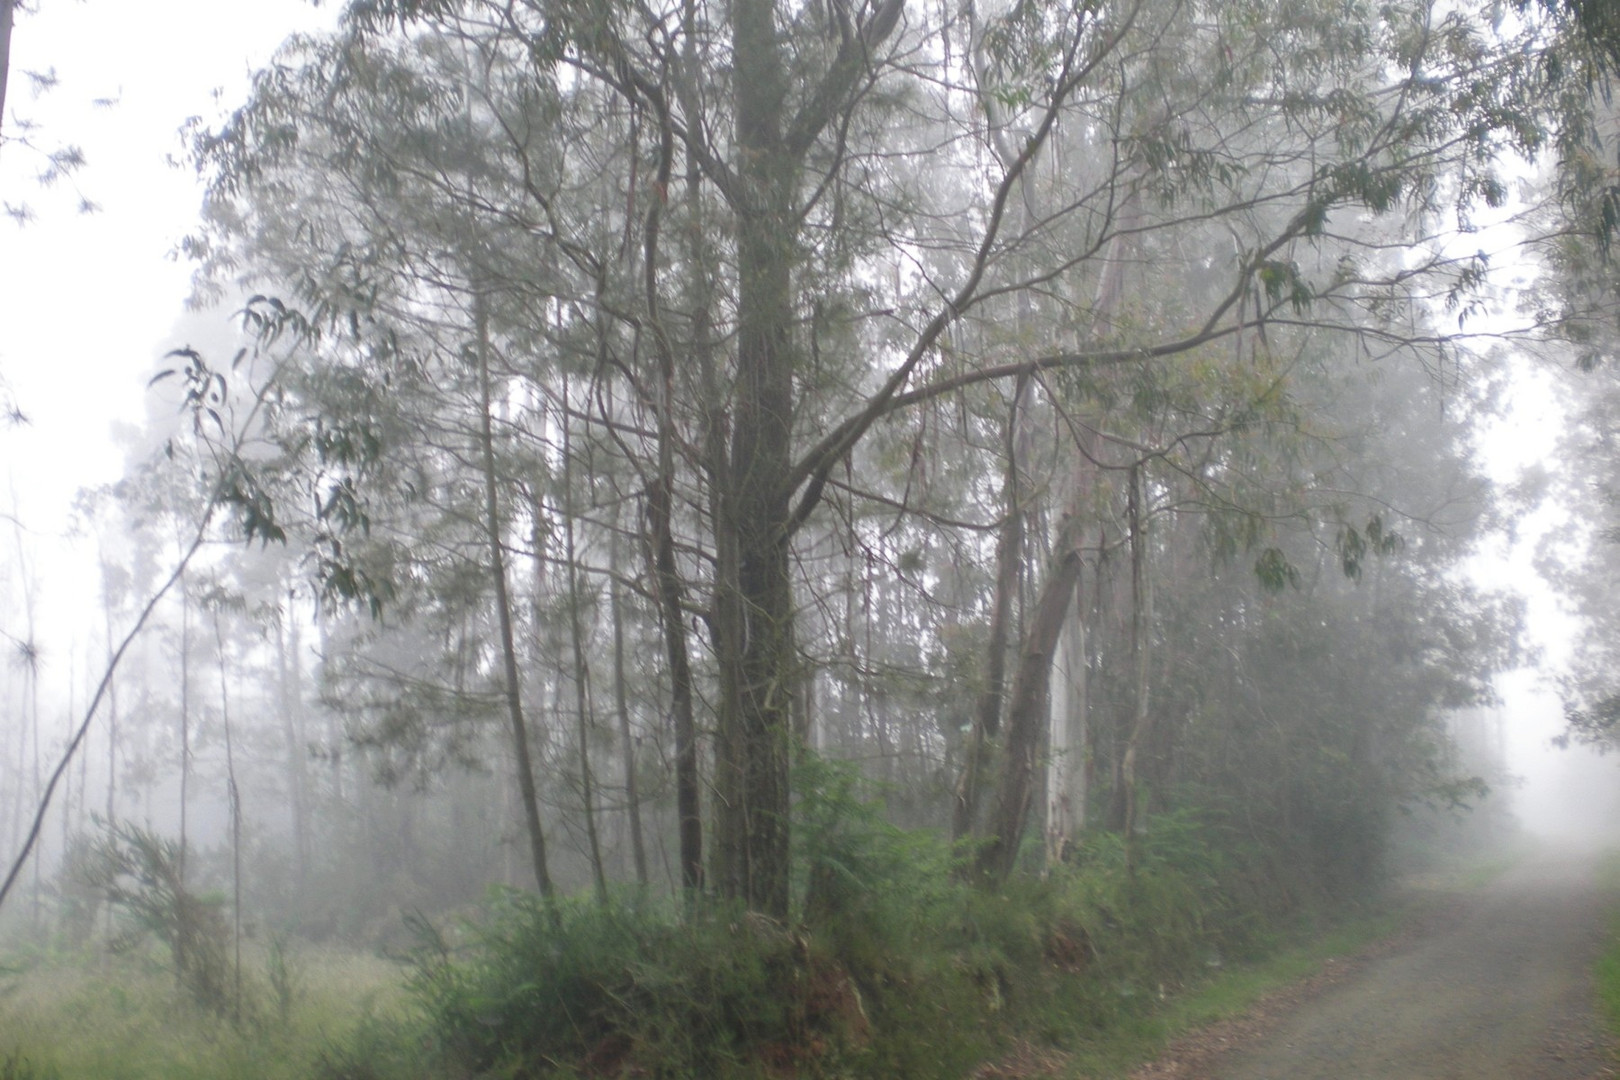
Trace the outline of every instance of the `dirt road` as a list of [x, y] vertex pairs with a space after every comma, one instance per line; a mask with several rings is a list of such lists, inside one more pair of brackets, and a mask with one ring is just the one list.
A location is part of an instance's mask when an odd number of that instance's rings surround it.
[[1423, 930], [1402, 947], [1366, 961], [1357, 972], [1287, 1014], [1265, 1035], [1207, 1059], [1196, 1074], [1221, 1080], [1579, 1080], [1616, 1075], [1613, 1055], [1595, 1016], [1590, 970], [1604, 937], [1606, 899], [1593, 882], [1593, 858], [1569, 854], [1546, 854], [1529, 858], [1487, 886], [1446, 898]]

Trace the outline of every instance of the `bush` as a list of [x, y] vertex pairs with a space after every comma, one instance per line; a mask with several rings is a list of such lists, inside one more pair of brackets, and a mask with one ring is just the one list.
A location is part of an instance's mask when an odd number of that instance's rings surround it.
[[113, 824], [96, 844], [88, 875], [110, 903], [123, 909], [134, 921], [134, 931], [113, 944], [128, 948], [139, 932], [149, 932], [169, 949], [178, 981], [199, 1006], [222, 1017], [233, 1008], [228, 954], [229, 933], [218, 904], [189, 891], [182, 874], [184, 852], [178, 843], [131, 824]]
[[[962, 1076], [1015, 1037], [1065, 1044], [1155, 1008], [1166, 989], [1202, 973], [1213, 959], [1247, 950], [1265, 927], [1237, 897], [1262, 886], [1256, 868], [1217, 826], [1187, 814], [1151, 820], [1129, 871], [1119, 836], [1095, 833], [1079, 845], [1075, 858], [1043, 878], [1017, 877], [996, 892], [962, 883], [951, 874], [948, 850], [938, 837], [895, 829], [858, 797], [860, 782], [842, 769], [824, 768], [800, 794], [795, 834], [799, 918], [791, 927], [711, 901], [692, 911], [627, 893], [604, 905], [577, 901], [550, 904], [513, 889], [492, 893], [479, 922], [447, 935], [418, 918], [411, 987], [426, 1022], [418, 1041], [432, 1052], [437, 1074], [516, 1077], [623, 1075], [724, 1078], [772, 1075], [908, 1078]], [[383, 1056], [356, 1044], [327, 1056], [326, 1080], [418, 1075], [408, 1065], [387, 1071]]]

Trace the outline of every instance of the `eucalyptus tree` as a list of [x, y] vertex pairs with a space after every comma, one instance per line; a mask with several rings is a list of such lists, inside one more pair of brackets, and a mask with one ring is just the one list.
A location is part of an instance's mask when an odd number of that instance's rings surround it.
[[[851, 587], [815, 569], [832, 536], [823, 505], [841, 509], [868, 551], [882, 551], [868, 522], [886, 505], [914, 536], [942, 518], [909, 490], [916, 469], [883, 468], [876, 450], [911, 417], [960, 403], [950, 446], [1010, 444], [991, 473], [972, 469], [948, 516], [966, 527], [961, 552], [989, 563], [999, 534], [1008, 583], [1019, 555], [1002, 525], [1035, 521], [1023, 634], [1005, 647], [990, 634], [988, 669], [1011, 647], [1011, 679], [984, 681], [980, 715], [1002, 719], [1005, 751], [984, 871], [997, 878], [1011, 867], [1032, 801], [1053, 658], [1087, 552], [1134, 547], [1138, 597], [1136, 743], [1150, 738], [1150, 502], [1167, 497], [1166, 471], [1199, 471], [1204, 446], [1267, 406], [1268, 385], [1288, 383], [1287, 340], [1342, 332], [1382, 362], [1427, 358], [1436, 341], [1421, 312], [1478, 282], [1478, 265], [1450, 255], [1448, 215], [1502, 197], [1496, 155], [1538, 148], [1532, 61], [1466, 10], [1410, 0], [1365, 13], [1334, 4], [1026, 3], [991, 12], [906, 10], [901, 1], [782, 8], [768, 0], [677, 4], [355, 0], [341, 38], [305, 44], [260, 80], [253, 103], [200, 147], [213, 184], [214, 232], [196, 247], [224, 274], [241, 267], [290, 283], [303, 308], [278, 307], [261, 325], [318, 340], [335, 371], [371, 370], [371, 398], [410, 391], [421, 417], [447, 407], [456, 388], [419, 375], [482, 340], [472, 298], [489, 305], [490, 343], [530, 393], [546, 396], [569, 363], [636, 404], [632, 418], [597, 417], [626, 471], [644, 479], [651, 589], [659, 605], [677, 733], [683, 880], [697, 880], [695, 699], [713, 700], [713, 886], [768, 914], [787, 912], [791, 759], [809, 723], [807, 658], [836, 656], [832, 596]], [[326, 575], [338, 593], [373, 595], [384, 565], [356, 574], [340, 526], [366, 521], [370, 463], [322, 507]], [[1097, 438], [1112, 448], [1091, 494], [1035, 506], [1025, 471], [1065, 477]], [[1042, 462], [1019, 462], [1017, 444], [1038, 421], [1059, 434]], [[1286, 555], [1253, 532], [1262, 571], [1289, 578]], [[360, 430], [311, 397], [296, 408], [322, 414], [316, 432]], [[1132, 412], [1120, 403], [1175, 402], [1177, 378], [1199, 408]], [[706, 633], [707, 661], [692, 669], [686, 629], [695, 616]], [[987, 407], [987, 386], [1005, 384], [1005, 402]]]

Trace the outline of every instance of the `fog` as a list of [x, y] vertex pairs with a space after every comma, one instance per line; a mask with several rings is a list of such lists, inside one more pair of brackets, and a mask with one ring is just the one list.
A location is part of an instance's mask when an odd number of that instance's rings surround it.
[[1620, 845], [1620, 755], [1604, 754], [1582, 744], [1559, 745], [1557, 741], [1564, 729], [1562, 701], [1541, 672], [1528, 668], [1499, 679], [1502, 701], [1499, 711], [1507, 768], [1517, 781], [1512, 797], [1516, 817], [1525, 832], [1537, 839], [1564, 846], [1603, 848]]

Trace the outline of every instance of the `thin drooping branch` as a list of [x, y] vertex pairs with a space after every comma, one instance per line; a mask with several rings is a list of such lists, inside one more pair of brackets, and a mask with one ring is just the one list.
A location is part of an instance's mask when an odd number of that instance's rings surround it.
[[221, 499], [217, 492], [205, 509], [195, 535], [165, 582], [149, 599], [132, 627], [123, 638], [107, 664], [93, 696], [72, 738], [53, 771], [39, 799], [30, 829], [0, 889], [0, 909], [28, 860], [38, 839], [57, 787], [83, 742], [102, 700], [106, 696], [118, 666], [129, 647], [141, 633], [158, 605], [181, 579], [192, 559], [205, 541], [208, 527]]
[[218, 477], [200, 513], [195, 531], [170, 574], [144, 605], [132, 627], [123, 637], [107, 663], [93, 695], [68, 745], [63, 752], [39, 798], [29, 831], [0, 888], [0, 910], [28, 861], [38, 841], [56, 790], [82, 745], [103, 699], [108, 695], [118, 667], [131, 644], [139, 637], [159, 604], [182, 579], [192, 560], [205, 543], [215, 515], [222, 504], [240, 494], [236, 486], [240, 481], [241, 464], [238, 452], [246, 432], [253, 428], [268, 392], [277, 380], [272, 376], [258, 391], [226, 454], [217, 457]]

